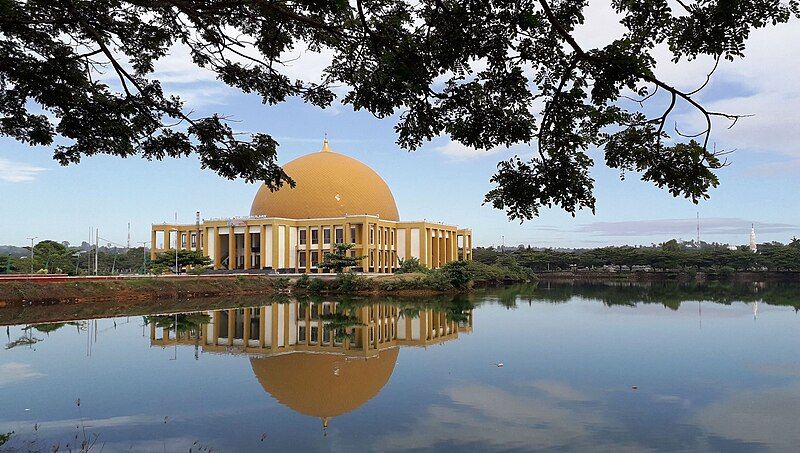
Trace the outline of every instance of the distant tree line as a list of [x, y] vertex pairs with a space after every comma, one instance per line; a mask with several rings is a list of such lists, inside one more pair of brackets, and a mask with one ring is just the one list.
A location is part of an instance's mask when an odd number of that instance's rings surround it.
[[[88, 248], [88, 243], [81, 246], [71, 246], [67, 243], [62, 243], [50, 240], [45, 240], [34, 245], [31, 259], [30, 247], [25, 247], [28, 253], [24, 256], [10, 255], [0, 255], [0, 273], [45, 273], [54, 274], [85, 275], [94, 273], [95, 257], [95, 248]], [[97, 251], [97, 262], [98, 274], [103, 275], [130, 273], [142, 273], [150, 268], [149, 250], [140, 247], [130, 248], [108, 247], [100, 247]]]
[[732, 250], [720, 245], [695, 248], [690, 247], [673, 240], [651, 247], [637, 247], [625, 246], [575, 250], [533, 249], [529, 247], [521, 247], [503, 252], [494, 248], [476, 248], [473, 253], [473, 259], [488, 264], [493, 264], [505, 256], [512, 255], [519, 265], [537, 272], [597, 268], [605, 266], [616, 266], [639, 269], [648, 267], [654, 270], [665, 271], [677, 270], [729, 271], [765, 270], [776, 271], [800, 271], [800, 239], [794, 238], [789, 244], [774, 242], [759, 244], [755, 253], [743, 247]]

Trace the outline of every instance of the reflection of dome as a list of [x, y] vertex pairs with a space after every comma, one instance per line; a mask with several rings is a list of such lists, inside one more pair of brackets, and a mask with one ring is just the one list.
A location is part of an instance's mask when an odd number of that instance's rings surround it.
[[250, 360], [253, 371], [263, 388], [282, 404], [304, 415], [322, 418], [333, 417], [352, 411], [376, 396], [388, 381], [391, 375], [398, 356], [398, 348], [382, 350], [377, 357], [366, 359], [354, 359], [346, 360], [344, 355], [294, 353]]
[[283, 169], [297, 184], [295, 188], [285, 185], [276, 192], [272, 192], [263, 184], [254, 198], [250, 214], [293, 219], [320, 218], [338, 218], [347, 215], [376, 215], [385, 220], [399, 221], [399, 215], [392, 193], [382, 178], [372, 169], [355, 159], [330, 151], [326, 141], [321, 152], [311, 153], [298, 158], [284, 165]]

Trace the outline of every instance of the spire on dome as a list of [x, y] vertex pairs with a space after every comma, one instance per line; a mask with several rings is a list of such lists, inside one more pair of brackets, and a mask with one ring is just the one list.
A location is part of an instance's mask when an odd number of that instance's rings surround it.
[[323, 143], [323, 148], [322, 146], [321, 152], [329, 152], [331, 151], [327, 137], [327, 133], [325, 133], [325, 135]]

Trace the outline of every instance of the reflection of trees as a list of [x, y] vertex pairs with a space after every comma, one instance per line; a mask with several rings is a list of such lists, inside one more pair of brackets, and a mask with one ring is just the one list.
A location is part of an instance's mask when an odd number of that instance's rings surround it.
[[18, 347], [23, 346], [31, 346], [43, 340], [42, 339], [36, 338], [29, 334], [26, 334], [18, 339], [10, 342], [5, 345], [5, 349], [8, 350]]
[[337, 299], [339, 310], [343, 312], [373, 304], [388, 305], [397, 308], [402, 315], [409, 319], [418, 318], [421, 310], [431, 310], [445, 313], [447, 319], [459, 323], [469, 320], [471, 310], [475, 307], [474, 296], [468, 294], [453, 296], [437, 296], [429, 298], [394, 298], [368, 299], [351, 298], [347, 299]]
[[211, 318], [208, 314], [202, 313], [182, 313], [180, 314], [166, 315], [144, 316], [144, 321], [146, 325], [154, 324], [157, 327], [166, 329], [177, 332], [198, 332], [202, 326], [210, 322]]
[[75, 326], [79, 332], [86, 330], [87, 326], [87, 321], [75, 321], [71, 322], [49, 323], [37, 324], [29, 327], [43, 333], [48, 334], [66, 326]]
[[564, 302], [574, 297], [598, 300], [609, 306], [621, 305], [632, 306], [638, 303], [661, 304], [676, 311], [684, 301], [706, 301], [723, 304], [730, 304], [734, 302], [748, 302], [761, 301], [770, 305], [790, 306], [800, 310], [800, 293], [796, 285], [775, 283], [762, 286], [749, 284], [714, 282], [685, 284], [681, 283], [655, 283], [651, 284], [622, 282], [594, 283], [575, 283], [541, 284], [533, 290], [532, 295], [537, 301]]
[[349, 310], [345, 311], [319, 315], [321, 320], [325, 321], [333, 334], [335, 341], [340, 342], [348, 338], [353, 342], [355, 342], [355, 332], [354, 328], [364, 326], [364, 325], [355, 314], [353, 310]]
[[33, 336], [33, 331], [35, 331], [49, 335], [50, 333], [60, 329], [65, 326], [75, 326], [79, 332], [87, 329], [87, 321], [72, 321], [74, 322], [46, 323], [25, 326], [22, 330], [24, 332], [23, 336], [6, 344], [5, 349], [11, 349], [22, 346], [31, 346], [44, 340]]
[[[513, 285], [504, 287], [494, 288], [488, 291], [484, 295], [489, 302], [497, 303], [507, 308], [516, 308], [518, 302], [532, 302], [541, 299], [536, 291], [537, 285]], [[566, 302], [570, 297], [566, 297], [565, 299], [557, 302]]]

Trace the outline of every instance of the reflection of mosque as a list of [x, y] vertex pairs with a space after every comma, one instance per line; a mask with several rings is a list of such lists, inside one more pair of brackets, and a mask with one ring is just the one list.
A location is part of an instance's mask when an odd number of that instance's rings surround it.
[[201, 347], [204, 352], [248, 355], [255, 375], [262, 387], [281, 403], [304, 415], [321, 418], [326, 428], [330, 418], [352, 411], [378, 394], [392, 374], [400, 346], [425, 346], [456, 339], [458, 334], [472, 331], [472, 311], [468, 311], [457, 321], [448, 318], [445, 312], [429, 308], [410, 310], [387, 304], [374, 304], [345, 307], [336, 302], [305, 303], [287, 302], [257, 307], [210, 311], [208, 323], [175, 332], [170, 325], [161, 328], [154, 322], [150, 322], [150, 339], [153, 346], [193, 345]]

